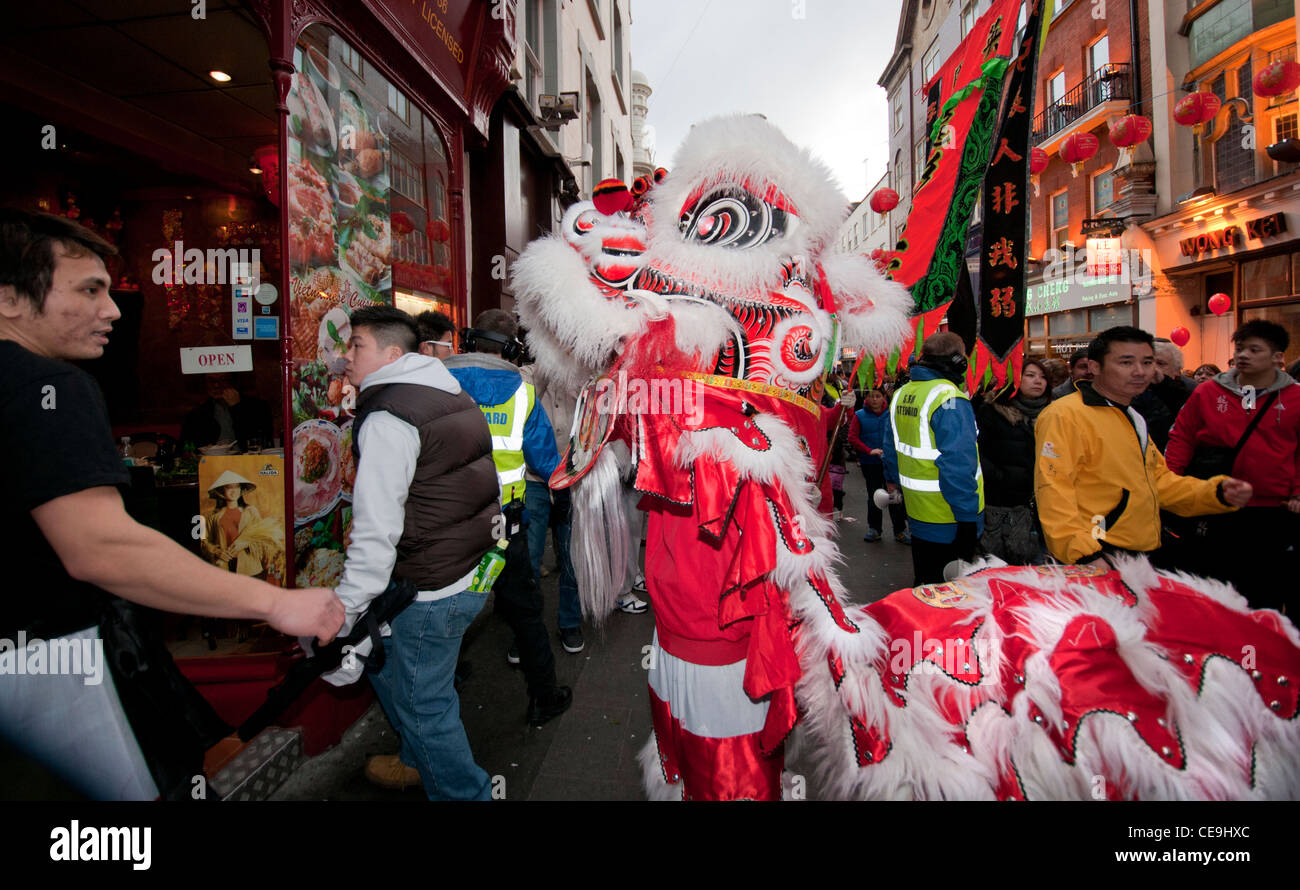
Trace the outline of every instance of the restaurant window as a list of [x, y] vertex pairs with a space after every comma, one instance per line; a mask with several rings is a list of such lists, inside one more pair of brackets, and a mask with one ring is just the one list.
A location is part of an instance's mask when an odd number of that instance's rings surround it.
[[1028, 335], [1031, 337], [1044, 337], [1046, 334], [1046, 316], [1039, 316], [1028, 317]]
[[1088, 309], [1088, 323], [1090, 332], [1099, 332], [1114, 326], [1131, 324], [1133, 311], [1131, 306], [1125, 303], [1114, 303]]
[[1109, 169], [1092, 176], [1092, 209], [1094, 217], [1112, 206], [1114, 201], [1113, 188], [1113, 171]]
[[1049, 332], [1052, 337], [1073, 336], [1088, 333], [1088, 317], [1084, 310], [1076, 309], [1054, 314], [1049, 319]]
[[1069, 207], [1069, 190], [1063, 190], [1052, 195], [1050, 199], [1051, 232], [1050, 247], [1060, 249], [1070, 242]]
[[1243, 262], [1241, 267], [1242, 277], [1242, 300], [1249, 301], [1289, 296], [1295, 293], [1292, 277], [1296, 259], [1300, 254], [1282, 254], [1274, 256]]

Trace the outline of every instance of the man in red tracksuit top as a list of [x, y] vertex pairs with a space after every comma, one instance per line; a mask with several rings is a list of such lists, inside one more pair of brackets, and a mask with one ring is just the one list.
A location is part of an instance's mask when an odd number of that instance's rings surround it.
[[1251, 483], [1255, 495], [1240, 512], [1206, 520], [1211, 545], [1192, 549], [1201, 560], [1197, 565], [1178, 566], [1232, 582], [1255, 608], [1280, 608], [1289, 601], [1291, 615], [1296, 614], [1296, 576], [1300, 566], [1296, 548], [1300, 546], [1300, 388], [1289, 374], [1279, 369], [1290, 339], [1285, 329], [1271, 322], [1253, 319], [1234, 332], [1235, 367], [1198, 386], [1183, 407], [1170, 434], [1166, 457], [1168, 469], [1183, 475], [1198, 447], [1235, 447], [1258, 412], [1265, 413], [1236, 456], [1231, 475]]

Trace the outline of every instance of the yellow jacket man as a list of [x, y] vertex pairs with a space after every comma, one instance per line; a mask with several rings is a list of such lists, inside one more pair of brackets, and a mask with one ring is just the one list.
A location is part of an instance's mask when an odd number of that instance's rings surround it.
[[1160, 452], [1147, 434], [1144, 419], [1128, 405], [1132, 399], [1144, 391], [1154, 374], [1153, 336], [1136, 328], [1121, 325], [1102, 332], [1088, 347], [1093, 381], [1077, 381], [1078, 391], [1047, 406], [1035, 425], [1036, 442], [1035, 487], [1039, 516], [1049, 552], [1065, 563], [1086, 562], [1113, 551], [1148, 552], [1160, 547], [1161, 508], [1186, 516], [1226, 512], [1244, 505], [1252, 497], [1249, 483], [1222, 475], [1206, 480], [1180, 476], [1169, 470]]

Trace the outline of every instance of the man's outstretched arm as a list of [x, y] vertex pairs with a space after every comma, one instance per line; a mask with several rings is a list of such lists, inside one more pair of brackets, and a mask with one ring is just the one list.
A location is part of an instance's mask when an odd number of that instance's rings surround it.
[[55, 498], [33, 509], [30, 513], [70, 575], [125, 599], [161, 610], [203, 616], [260, 620], [291, 636], [316, 636], [326, 643], [333, 638], [343, 622], [343, 608], [331, 590], [320, 588], [289, 590], [209, 565], [161, 533], [136, 523], [126, 512], [116, 488], [97, 486]]

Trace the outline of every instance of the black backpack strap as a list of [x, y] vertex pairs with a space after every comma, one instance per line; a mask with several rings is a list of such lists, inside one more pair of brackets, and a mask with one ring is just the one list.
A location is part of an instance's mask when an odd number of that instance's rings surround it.
[[1243, 434], [1232, 450], [1230, 468], [1235, 462], [1240, 452], [1278, 395], [1278, 390], [1269, 393], [1263, 404], [1258, 406], [1256, 414], [1251, 419]]

